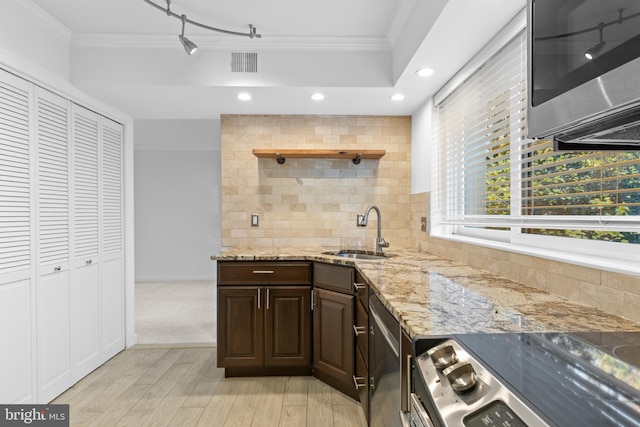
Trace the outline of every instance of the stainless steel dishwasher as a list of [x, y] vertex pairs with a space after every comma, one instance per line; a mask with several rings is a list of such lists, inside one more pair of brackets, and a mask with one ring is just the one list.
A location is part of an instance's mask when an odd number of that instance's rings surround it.
[[371, 380], [370, 401], [370, 425], [374, 427], [388, 427], [401, 426], [401, 375], [400, 352], [400, 324], [383, 305], [377, 296], [372, 292], [369, 299], [369, 307], [371, 327], [370, 342], [370, 370]]

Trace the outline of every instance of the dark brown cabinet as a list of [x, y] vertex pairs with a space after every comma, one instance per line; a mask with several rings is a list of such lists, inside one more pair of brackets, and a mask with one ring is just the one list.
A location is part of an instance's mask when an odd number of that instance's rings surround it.
[[217, 362], [219, 367], [224, 367], [226, 376], [283, 374], [281, 375], [307, 375], [311, 373], [311, 267], [309, 262], [266, 263], [256, 262], [218, 262], [218, 335]]
[[258, 301], [262, 298], [259, 293], [261, 288], [255, 287], [218, 287], [218, 328], [217, 359], [219, 367], [257, 366], [263, 364], [264, 358], [264, 313], [258, 307]]
[[314, 355], [313, 362], [314, 376], [357, 400], [358, 394], [354, 381], [355, 345], [354, 322], [354, 268], [330, 264], [314, 263], [313, 323], [314, 343], [313, 341]]
[[369, 286], [360, 274], [356, 273], [354, 285], [355, 291], [356, 303], [354, 329], [356, 340], [355, 359], [356, 357], [356, 368], [354, 377], [354, 381], [358, 394], [367, 422], [370, 422], [370, 407], [369, 409], [370, 395], [369, 354], [371, 328], [369, 322], [369, 309], [368, 305], [369, 295]]
[[311, 366], [311, 330], [310, 287], [274, 287], [266, 289], [265, 315], [265, 365], [290, 367], [294, 366], [307, 367]]

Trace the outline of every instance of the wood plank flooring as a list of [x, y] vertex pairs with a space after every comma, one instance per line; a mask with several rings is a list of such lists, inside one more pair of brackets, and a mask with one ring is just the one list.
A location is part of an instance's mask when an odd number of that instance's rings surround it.
[[359, 403], [312, 377], [274, 377], [224, 378], [224, 370], [216, 367], [216, 347], [196, 347], [175, 345], [171, 347], [149, 346], [135, 346], [120, 353], [83, 379], [52, 402], [70, 404], [70, 426], [211, 426], [230, 427], [234, 426], [295, 427], [367, 427], [363, 411]]

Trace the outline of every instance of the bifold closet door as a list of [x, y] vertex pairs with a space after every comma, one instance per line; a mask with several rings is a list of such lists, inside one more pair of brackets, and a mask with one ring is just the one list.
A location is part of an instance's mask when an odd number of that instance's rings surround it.
[[69, 307], [70, 285], [70, 252], [69, 165], [69, 101], [46, 90], [35, 87], [35, 127], [37, 160], [36, 179], [37, 200], [36, 205], [38, 277], [36, 288], [37, 312], [36, 320], [38, 397], [38, 402], [49, 402], [70, 386], [70, 318]]
[[34, 403], [35, 372], [33, 318], [33, 304], [34, 266], [32, 260], [33, 253], [34, 223], [32, 181], [32, 149], [30, 120], [33, 113], [32, 100], [32, 84], [0, 69], [0, 336], [2, 340], [2, 349], [0, 353], [0, 403]]
[[124, 336], [125, 332], [124, 317], [124, 272], [123, 241], [124, 237], [123, 216], [123, 153], [122, 149], [123, 139], [123, 125], [101, 116], [102, 167], [101, 180], [101, 228], [102, 234], [101, 243], [101, 279], [100, 283], [101, 299], [101, 349], [103, 361], [110, 358], [124, 348]]
[[72, 116], [71, 136], [72, 144], [71, 206], [72, 254], [70, 297], [71, 347], [71, 376], [72, 382], [79, 380], [98, 366], [101, 362], [100, 353], [99, 246], [99, 172], [100, 158], [99, 135], [99, 118], [97, 114], [73, 103], [71, 108]]

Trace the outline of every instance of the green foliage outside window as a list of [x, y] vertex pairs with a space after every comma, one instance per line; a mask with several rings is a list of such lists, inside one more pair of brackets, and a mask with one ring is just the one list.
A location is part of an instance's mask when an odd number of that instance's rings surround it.
[[[533, 143], [539, 145], [529, 155], [532, 159], [528, 164], [523, 181], [528, 184], [523, 190], [523, 215], [569, 215], [592, 216], [613, 216], [640, 215], [640, 152], [611, 152], [553, 153], [550, 143], [546, 141]], [[590, 230], [575, 230], [533, 229], [527, 231], [536, 234], [553, 235], [595, 240], [629, 243], [640, 243], [640, 233]]]

